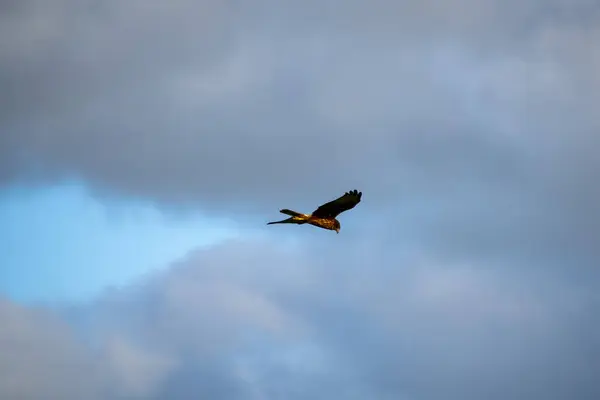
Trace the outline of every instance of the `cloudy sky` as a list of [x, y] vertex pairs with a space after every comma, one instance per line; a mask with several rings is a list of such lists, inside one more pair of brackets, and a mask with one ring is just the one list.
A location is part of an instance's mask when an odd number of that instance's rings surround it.
[[[600, 114], [600, 5], [594, 0], [327, 0], [283, 1], [0, 0], [0, 398], [80, 400], [294, 399], [513, 400], [600, 399]], [[354, 188], [364, 192], [362, 204], [341, 216], [341, 234], [304, 226], [267, 225], [283, 207], [305, 212]]]

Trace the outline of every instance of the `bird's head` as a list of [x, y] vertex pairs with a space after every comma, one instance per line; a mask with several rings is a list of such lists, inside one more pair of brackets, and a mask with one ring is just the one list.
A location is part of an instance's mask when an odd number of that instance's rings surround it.
[[340, 222], [337, 220], [335, 220], [334, 223], [334, 229], [338, 235], [341, 228]]

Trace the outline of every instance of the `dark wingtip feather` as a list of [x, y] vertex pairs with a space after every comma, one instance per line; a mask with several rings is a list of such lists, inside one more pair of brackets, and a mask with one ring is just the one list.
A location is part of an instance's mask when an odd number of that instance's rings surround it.
[[350, 195], [358, 197], [360, 199], [362, 195], [362, 192], [357, 191], [359, 190], [354, 189], [346, 193], [348, 195]]

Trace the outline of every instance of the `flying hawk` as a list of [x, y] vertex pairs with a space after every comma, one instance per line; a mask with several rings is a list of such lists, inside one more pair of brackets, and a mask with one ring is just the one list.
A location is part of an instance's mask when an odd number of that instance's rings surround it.
[[338, 234], [341, 228], [340, 223], [336, 218], [342, 212], [352, 209], [361, 201], [362, 193], [354, 190], [348, 192], [336, 199], [320, 206], [311, 214], [302, 214], [285, 208], [279, 211], [291, 217], [280, 221], [269, 222], [267, 225], [284, 223], [303, 224], [307, 223], [314, 226], [329, 230], [335, 230]]

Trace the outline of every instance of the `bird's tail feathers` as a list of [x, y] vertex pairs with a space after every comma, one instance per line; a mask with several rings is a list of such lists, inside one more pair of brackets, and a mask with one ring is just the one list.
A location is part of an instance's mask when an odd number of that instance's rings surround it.
[[280, 210], [281, 213], [294, 217], [299, 216], [303, 215], [302, 214], [288, 209], [284, 209]]
[[267, 225], [274, 224], [286, 223], [303, 224], [307, 222], [309, 218], [307, 215], [300, 213], [287, 209], [281, 209], [280, 212], [287, 215], [290, 215], [290, 218], [285, 219], [280, 221], [275, 221], [267, 223]]
[[293, 217], [291, 217], [286, 219], [278, 221], [268, 222], [267, 225], [275, 224], [288, 223], [297, 223], [297, 221], [295, 221]]

